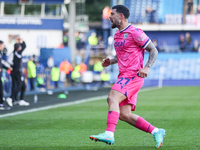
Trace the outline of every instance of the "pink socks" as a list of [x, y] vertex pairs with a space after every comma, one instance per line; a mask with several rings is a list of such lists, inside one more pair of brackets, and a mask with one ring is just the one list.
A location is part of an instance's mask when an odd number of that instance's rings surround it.
[[[114, 111], [110, 111], [108, 112], [107, 121], [107, 127], [106, 131], [110, 131], [114, 133], [115, 131], [116, 126], [119, 119], [119, 113]], [[151, 133], [155, 128], [155, 127], [151, 125], [151, 124], [141, 117], [139, 117], [136, 122], [135, 127], [143, 131]]]
[[106, 131], [110, 131], [114, 133], [115, 129], [116, 126], [119, 119], [119, 113], [114, 111], [110, 111], [108, 112], [107, 121], [107, 127]]
[[141, 117], [139, 117], [136, 122], [135, 127], [143, 131], [151, 133], [154, 129], [156, 127], [153, 126]]

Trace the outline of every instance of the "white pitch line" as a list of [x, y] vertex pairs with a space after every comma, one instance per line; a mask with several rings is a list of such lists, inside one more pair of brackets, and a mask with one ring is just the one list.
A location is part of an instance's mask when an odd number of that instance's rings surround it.
[[[17, 115], [22, 114], [33, 112], [37, 112], [38, 111], [50, 109], [55, 108], [67, 106], [71, 105], [84, 103], [87, 102], [94, 101], [102, 99], [106, 99], [108, 95], [103, 95], [105, 96], [101, 96], [90, 98], [79, 100], [74, 101], [72, 102], [68, 102], [60, 104], [56, 104], [51, 106], [47, 106], [39, 108], [36, 108], [28, 110], [21, 111], [12, 113], [4, 114], [5, 115], [0, 115], [0, 118], [8, 117], [9, 116], [13, 116]], [[143, 92], [151, 90], [160, 89], [157, 87], [151, 87], [153, 88], [149, 88], [141, 89], [140, 92]]]

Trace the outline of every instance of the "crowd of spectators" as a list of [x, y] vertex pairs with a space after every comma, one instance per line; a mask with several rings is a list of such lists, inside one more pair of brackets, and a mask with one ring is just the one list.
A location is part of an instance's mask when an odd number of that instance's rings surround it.
[[185, 36], [184, 34], [181, 34], [180, 37], [179, 44], [181, 52], [199, 52], [200, 54], [200, 47], [198, 39], [196, 39], [194, 40], [191, 36], [189, 32], [186, 32]]
[[[76, 63], [72, 65], [69, 60], [65, 59], [59, 64], [55, 64], [54, 60], [54, 56], [50, 56], [47, 60], [47, 67], [44, 66], [35, 55], [29, 57], [28, 61], [22, 63], [22, 53], [26, 48], [25, 40], [24, 42], [20, 37], [17, 37], [15, 45], [14, 46], [14, 50], [11, 54], [7, 55], [5, 45], [1, 46], [1, 54], [2, 58], [1, 63], [3, 60], [13, 67], [9, 67], [5, 69], [0, 69], [2, 76], [1, 80], [2, 86], [1, 90], [5, 95], [11, 95], [5, 99], [9, 107], [5, 107], [2, 100], [2, 106], [0, 103], [0, 110], [10, 109], [13, 105], [28, 106], [31, 104], [24, 100], [25, 91], [37, 92], [39, 91], [43, 92], [48, 89], [57, 88], [61, 88], [69, 86], [79, 86], [89, 84], [94, 82], [89, 82], [82, 80], [82, 76], [87, 72], [91, 72], [96, 78], [98, 75], [98, 79], [93, 81], [101, 83], [100, 86], [105, 84], [109, 82], [109, 75], [104, 69], [101, 65], [101, 59], [92, 60], [91, 58], [90, 64], [86, 65], [83, 60], [83, 57], [77, 48]], [[101, 37], [97, 38], [95, 34], [93, 34], [96, 39], [96, 43], [94, 43], [94, 46], [101, 45], [103, 46], [103, 41]], [[19, 101], [18, 99], [18, 93], [21, 93]], [[15, 75], [19, 75], [16, 78], [15, 82]], [[81, 39], [77, 38], [77, 42]], [[18, 68], [16, 69], [16, 61]], [[91, 42], [88, 38], [89, 44]], [[3, 95], [1, 94], [2, 99], [3, 99]], [[15, 72], [13, 74], [13, 68]], [[17, 42], [17, 40], [21, 42]]]
[[[158, 41], [157, 38], [153, 38], [152, 41], [155, 46], [158, 50], [160, 52], [180, 52], [178, 53], [187, 52], [196, 52], [200, 53], [200, 44], [198, 39], [196, 39], [192, 38], [191, 34], [188, 32], [184, 33], [186, 34], [180, 34], [179, 39], [177, 37], [178, 41], [177, 39], [177, 43], [176, 45], [172, 45], [168, 44], [164, 40]], [[176, 50], [173, 50], [174, 49]]]
[[185, 4], [186, 8], [186, 14], [200, 14], [200, 0], [187, 0]]

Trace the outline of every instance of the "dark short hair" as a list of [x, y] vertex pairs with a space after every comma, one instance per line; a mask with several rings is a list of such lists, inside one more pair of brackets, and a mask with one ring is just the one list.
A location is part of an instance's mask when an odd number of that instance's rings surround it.
[[117, 9], [115, 10], [119, 13], [122, 13], [127, 20], [130, 15], [129, 9], [125, 6], [123, 5], [116, 5], [111, 8], [113, 9]]
[[0, 40], [0, 44], [3, 44], [4, 42]]
[[17, 50], [21, 45], [19, 43], [15, 43], [17, 44], [14, 44], [14, 50]]

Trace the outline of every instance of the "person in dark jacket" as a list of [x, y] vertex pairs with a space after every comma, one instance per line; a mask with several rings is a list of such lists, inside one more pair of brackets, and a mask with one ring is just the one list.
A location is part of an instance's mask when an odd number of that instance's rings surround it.
[[4, 47], [4, 45], [3, 41], [0, 41], [0, 110], [7, 110], [11, 108], [9, 107], [8, 107], [4, 104], [3, 97], [3, 86], [1, 78], [2, 78], [2, 68], [8, 69], [12, 70], [12, 67], [8, 64], [10, 63], [8, 63], [4, 60], [2, 59]]
[[20, 91], [23, 85], [23, 79], [24, 81], [22, 70], [21, 64], [22, 60], [22, 54], [26, 46], [25, 42], [19, 37], [18, 36], [17, 41], [14, 46], [13, 56], [12, 66], [13, 69], [11, 73], [12, 81], [12, 91], [11, 96], [6, 99], [7, 102], [9, 106], [17, 105], [24, 106], [28, 106], [29, 104], [29, 103], [23, 100], [19, 100], [19, 101], [16, 99], [19, 91]]

